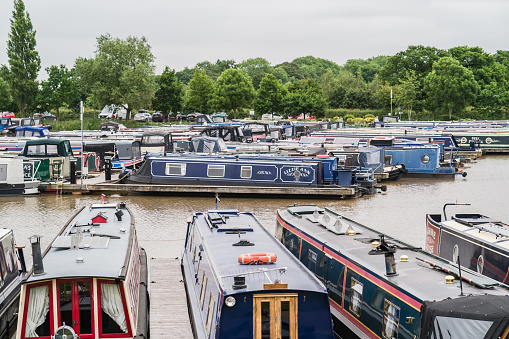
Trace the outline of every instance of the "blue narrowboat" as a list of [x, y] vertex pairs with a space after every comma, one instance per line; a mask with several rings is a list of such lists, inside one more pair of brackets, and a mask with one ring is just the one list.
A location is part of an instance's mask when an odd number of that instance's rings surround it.
[[[469, 269], [434, 255], [363, 225], [330, 210], [312, 206], [293, 206], [277, 211], [276, 237], [327, 286], [336, 335], [351, 337], [392, 339], [437, 338], [505, 338], [509, 332], [509, 293], [508, 286]], [[478, 312], [479, 307], [487, 311], [481, 316]], [[454, 309], [449, 308], [452, 302]], [[478, 307], [472, 306], [481, 303]]]
[[426, 219], [426, 239], [425, 250], [455, 263], [459, 262], [472, 270], [502, 282], [509, 283], [509, 225], [499, 220], [475, 213], [457, 213], [448, 219], [445, 213], [445, 206], [457, 204], [445, 204], [443, 217], [439, 214], [427, 214]]
[[332, 322], [325, 286], [313, 275], [279, 242], [271, 235], [251, 213], [242, 213], [236, 210], [220, 210], [216, 209], [203, 213], [195, 213], [188, 224], [186, 238], [181, 261], [182, 265], [192, 327], [196, 339], [209, 338], [286, 338], [290, 339], [305, 338], [333, 338]]
[[464, 178], [467, 174], [465, 172], [451, 164], [441, 166], [441, 146], [430, 144], [420, 146], [416, 145], [410, 146], [404, 146], [386, 147], [384, 148], [386, 163], [395, 164], [403, 164], [408, 172], [405, 176], [412, 177], [453, 178], [460, 173]]

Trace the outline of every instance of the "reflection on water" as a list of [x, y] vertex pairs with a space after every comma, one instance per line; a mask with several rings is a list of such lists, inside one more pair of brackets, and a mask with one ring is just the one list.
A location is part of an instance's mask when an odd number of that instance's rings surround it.
[[[423, 246], [425, 235], [425, 214], [430, 213], [442, 213], [443, 204], [453, 202], [471, 203], [472, 206], [448, 207], [448, 215], [460, 212], [480, 213], [509, 222], [509, 210], [505, 208], [505, 198], [509, 184], [509, 172], [505, 169], [509, 163], [509, 156], [494, 155], [485, 157], [467, 166], [468, 177], [464, 178], [460, 176], [452, 180], [420, 179], [403, 179], [397, 182], [387, 184], [388, 188], [387, 192], [357, 199], [345, 200], [272, 199], [220, 197], [219, 208], [236, 208], [242, 211], [252, 212], [270, 231], [274, 231], [276, 210], [294, 204], [314, 204], [332, 209], [350, 218], [414, 245]], [[215, 199], [211, 197], [117, 196], [106, 197], [106, 201], [114, 203], [124, 201], [134, 214], [140, 244], [146, 249], [149, 257], [179, 257], [185, 237], [186, 220], [191, 217], [193, 212], [201, 212], [215, 208]], [[13, 228], [17, 243], [24, 242], [28, 244], [28, 237], [35, 234], [42, 235], [42, 248], [46, 247], [65, 223], [83, 206], [101, 201], [99, 196], [76, 195], [43, 195], [36, 197], [0, 197], [1, 227]], [[28, 247], [25, 251], [27, 259], [31, 262], [31, 251]]]

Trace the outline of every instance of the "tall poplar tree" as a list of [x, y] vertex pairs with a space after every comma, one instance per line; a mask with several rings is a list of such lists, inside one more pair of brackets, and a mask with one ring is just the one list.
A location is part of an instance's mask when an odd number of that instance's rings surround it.
[[189, 88], [187, 94], [187, 106], [201, 113], [207, 113], [211, 111], [210, 105], [210, 101], [213, 95], [213, 81], [207, 76], [206, 71], [196, 68], [192, 79], [189, 84]]
[[36, 32], [33, 28], [28, 12], [25, 11], [25, 6], [22, 0], [14, 0], [14, 5], [13, 16], [10, 20], [11, 24], [11, 30], [7, 44], [7, 52], [10, 68], [7, 81], [10, 85], [11, 90], [11, 94], [19, 109], [21, 116], [25, 116], [25, 111], [31, 104], [36, 96], [38, 88], [37, 76], [41, 66], [40, 58], [38, 53], [35, 49], [36, 45], [36, 41], [35, 36]]

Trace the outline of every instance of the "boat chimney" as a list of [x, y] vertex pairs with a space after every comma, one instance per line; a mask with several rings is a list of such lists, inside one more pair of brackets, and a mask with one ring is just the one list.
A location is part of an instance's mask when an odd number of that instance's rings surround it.
[[45, 273], [43, 265], [41, 249], [40, 244], [40, 238], [43, 236], [38, 235], [34, 235], [29, 238], [32, 247], [33, 263], [33, 274], [36, 275], [41, 275]]
[[377, 255], [384, 254], [385, 262], [386, 276], [390, 277], [397, 275], [396, 268], [396, 262], [394, 256], [396, 250], [396, 246], [391, 246], [385, 242], [384, 236], [382, 233], [380, 236], [380, 241], [378, 246], [369, 251], [369, 255]]
[[21, 270], [22, 273], [26, 273], [26, 265], [24, 255], [23, 248], [25, 248], [25, 244], [23, 244], [19, 243], [21, 244], [16, 244], [16, 247], [19, 259], [20, 260]]

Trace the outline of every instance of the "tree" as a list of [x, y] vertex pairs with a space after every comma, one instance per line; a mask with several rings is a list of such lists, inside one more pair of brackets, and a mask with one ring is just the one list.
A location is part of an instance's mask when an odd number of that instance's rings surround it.
[[211, 101], [213, 97], [214, 89], [213, 81], [208, 77], [205, 70], [201, 70], [197, 68], [195, 68], [194, 75], [190, 82], [189, 87], [187, 94], [187, 106], [202, 113], [206, 113], [211, 112]]
[[175, 75], [178, 80], [185, 85], [188, 85], [193, 77], [194, 71], [194, 69], [190, 69], [186, 67], [185, 68], [185, 69], [176, 73]]
[[445, 57], [438, 60], [433, 66], [433, 71], [424, 79], [425, 89], [428, 97], [427, 104], [429, 108], [447, 112], [449, 113], [449, 119], [452, 119], [452, 112], [458, 112], [463, 109], [469, 104], [473, 103], [479, 90], [479, 86], [476, 81], [472, 72], [468, 69], [464, 67], [456, 60], [450, 57]]
[[480, 92], [476, 100], [476, 111], [483, 113], [485, 119], [494, 119], [502, 113], [504, 107], [509, 107], [509, 92], [502, 89], [497, 83], [493, 82], [493, 83], [486, 86]]
[[258, 89], [262, 80], [266, 74], [271, 73], [272, 68], [267, 60], [263, 58], [256, 58], [252, 59], [248, 59], [238, 64], [238, 68], [245, 71], [247, 75], [251, 77], [254, 89]]
[[394, 85], [392, 86], [387, 83], [383, 83], [385, 84], [381, 85], [375, 94], [375, 97], [378, 102], [380, 106], [388, 112], [394, 111], [392, 109], [391, 90], [392, 92], [392, 97], [399, 97], [400, 90], [399, 85]]
[[255, 93], [251, 80], [242, 70], [230, 68], [224, 71], [219, 77], [216, 83], [214, 91], [214, 103], [217, 108], [227, 110], [233, 110], [235, 120], [237, 117], [237, 110], [242, 107], [249, 105]]
[[72, 72], [67, 69], [64, 65], [56, 66], [54, 65], [45, 69], [48, 75], [48, 79], [45, 81], [41, 81], [41, 90], [39, 91], [36, 102], [42, 111], [48, 111], [51, 109], [55, 109], [57, 114], [56, 114], [59, 119], [60, 108], [64, 106], [71, 106], [72, 103], [79, 101], [79, 93], [76, 82], [72, 75]]
[[108, 33], [97, 38], [97, 51], [94, 59], [78, 59], [75, 67], [80, 79], [86, 83], [85, 87], [90, 88], [94, 101], [101, 107], [112, 104], [124, 106], [127, 112], [148, 106], [155, 92], [154, 63], [154, 57], [145, 37], [139, 38], [130, 36], [124, 40], [112, 38]]
[[9, 86], [7, 82], [1, 77], [0, 78], [0, 112], [7, 111], [9, 111], [12, 104], [11, 96]]
[[255, 101], [254, 99], [253, 105], [256, 113], [260, 115], [268, 113], [283, 113], [284, 109], [284, 98], [286, 94], [286, 90], [278, 81], [274, 75], [270, 74], [266, 74], [264, 78], [261, 80], [259, 88], [257, 91]]
[[35, 98], [38, 89], [37, 76], [41, 66], [40, 58], [38, 53], [35, 49], [36, 45], [36, 40], [35, 38], [36, 32], [33, 28], [29, 14], [25, 10], [25, 6], [22, 0], [14, 0], [14, 7], [13, 16], [10, 20], [11, 26], [11, 30], [9, 34], [9, 39], [7, 43], [7, 52], [10, 68], [7, 80], [10, 86], [11, 94], [19, 109], [21, 116], [24, 116], [26, 108], [30, 106]]
[[414, 70], [409, 71], [404, 79], [400, 79], [399, 95], [395, 97], [397, 105], [402, 108], [406, 108], [408, 111], [408, 120], [411, 121], [412, 108], [413, 108], [417, 100], [419, 90], [419, 86], [417, 78]]
[[303, 114], [304, 118], [305, 118], [307, 114], [312, 114], [318, 117], [325, 117], [326, 100], [323, 96], [321, 88], [317, 80], [311, 79], [307, 79], [288, 86], [288, 95], [285, 96], [285, 109], [288, 114], [293, 116]]
[[183, 105], [184, 91], [184, 87], [182, 83], [176, 78], [175, 74], [175, 70], [171, 70], [166, 66], [160, 78], [160, 85], [159, 89], [155, 92], [155, 96], [152, 101], [152, 105], [155, 110], [161, 111], [165, 113], [176, 112], [182, 111]]

